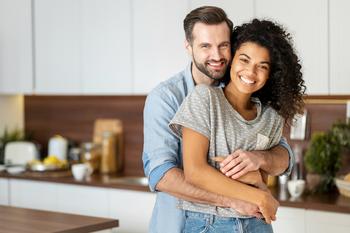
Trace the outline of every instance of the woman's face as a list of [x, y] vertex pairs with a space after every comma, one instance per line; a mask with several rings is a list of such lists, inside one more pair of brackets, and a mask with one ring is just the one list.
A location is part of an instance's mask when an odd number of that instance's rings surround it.
[[253, 42], [244, 42], [235, 53], [233, 58], [230, 72], [231, 80], [232, 84], [241, 92], [247, 94], [251, 94], [257, 91], [263, 87], [269, 77], [271, 64], [269, 52], [266, 48], [259, 45]]

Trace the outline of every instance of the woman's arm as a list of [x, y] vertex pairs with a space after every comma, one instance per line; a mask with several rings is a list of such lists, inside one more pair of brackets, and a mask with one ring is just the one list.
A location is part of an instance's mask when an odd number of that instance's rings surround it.
[[182, 131], [183, 139], [183, 158], [185, 179], [190, 183], [211, 192], [217, 193], [231, 198], [235, 198], [255, 204], [259, 207], [260, 211], [265, 219], [267, 223], [271, 223], [271, 220], [275, 220], [275, 215], [279, 204], [272, 196], [270, 193], [258, 189], [234, 180], [226, 176], [208, 164], [207, 159], [207, 155], [209, 146], [209, 142], [207, 138], [201, 134], [188, 128], [183, 127]]

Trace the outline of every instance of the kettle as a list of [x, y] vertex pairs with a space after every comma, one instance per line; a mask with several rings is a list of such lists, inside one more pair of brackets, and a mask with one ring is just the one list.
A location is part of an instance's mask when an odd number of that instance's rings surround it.
[[48, 150], [48, 155], [51, 156], [56, 156], [58, 159], [63, 160], [67, 160], [68, 142], [69, 141], [65, 138], [59, 135], [55, 135], [49, 139]]

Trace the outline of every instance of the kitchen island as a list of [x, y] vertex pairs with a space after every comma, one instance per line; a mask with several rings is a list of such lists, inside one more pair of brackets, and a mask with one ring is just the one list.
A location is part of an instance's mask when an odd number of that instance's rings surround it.
[[83, 233], [96, 231], [113, 228], [118, 226], [118, 220], [104, 218], [100, 218], [54, 212], [12, 207], [0, 205], [0, 233]]

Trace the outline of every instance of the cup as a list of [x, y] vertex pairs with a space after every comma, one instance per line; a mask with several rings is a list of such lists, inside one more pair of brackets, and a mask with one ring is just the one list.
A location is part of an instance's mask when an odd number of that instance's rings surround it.
[[300, 197], [302, 194], [304, 190], [305, 186], [305, 180], [299, 179], [297, 180], [292, 180], [288, 181], [287, 186], [288, 186], [288, 190], [291, 196], [295, 198]]
[[87, 164], [82, 163], [78, 164], [73, 164], [72, 167], [72, 172], [73, 176], [76, 180], [80, 181], [84, 180], [84, 179], [92, 174], [92, 168]]

